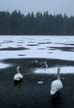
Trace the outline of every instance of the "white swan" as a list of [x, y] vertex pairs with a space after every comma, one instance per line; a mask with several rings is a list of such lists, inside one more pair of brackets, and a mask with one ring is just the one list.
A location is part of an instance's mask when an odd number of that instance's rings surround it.
[[44, 62], [45, 68], [46, 70], [48, 67], [48, 65], [46, 61]]
[[22, 80], [23, 79], [23, 75], [21, 74], [19, 70], [20, 68], [20, 66], [17, 66], [17, 74], [14, 75], [14, 81], [17, 81], [18, 82]]
[[63, 88], [63, 86], [60, 76], [60, 68], [58, 68], [57, 79], [53, 81], [52, 80], [50, 92], [51, 95], [56, 95], [54, 94]]

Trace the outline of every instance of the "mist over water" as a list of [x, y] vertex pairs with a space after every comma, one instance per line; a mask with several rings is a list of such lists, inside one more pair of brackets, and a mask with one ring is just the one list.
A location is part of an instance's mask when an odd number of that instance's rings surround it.
[[[74, 37], [72, 36], [0, 36], [0, 59], [1, 61], [7, 59], [14, 59], [25, 58], [23, 59], [28, 58], [41, 58], [52, 59], [57, 60], [55, 59], [70, 61], [74, 61]], [[63, 67], [64, 71], [65, 69], [69, 71], [66, 71], [69, 73], [70, 68], [72, 71], [70, 72], [74, 73], [74, 69], [72, 65], [72, 67], [70, 66], [69, 68], [69, 65], [67, 69], [67, 67]], [[11, 64], [3, 64], [5, 63], [0, 62], [1, 63], [2, 63], [0, 66], [0, 68], [4, 67], [4, 68], [9, 66]]]

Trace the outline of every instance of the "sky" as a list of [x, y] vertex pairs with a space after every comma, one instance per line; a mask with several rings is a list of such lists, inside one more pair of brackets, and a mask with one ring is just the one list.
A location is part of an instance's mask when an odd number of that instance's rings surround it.
[[31, 11], [35, 12], [35, 13], [40, 11], [41, 12], [48, 11], [50, 15], [51, 14], [63, 14], [64, 16], [65, 12], [68, 16], [74, 16], [74, 0], [0, 0], [0, 11], [7, 11], [11, 12], [15, 10], [20, 10], [22, 13], [27, 14], [29, 12], [33, 12]]

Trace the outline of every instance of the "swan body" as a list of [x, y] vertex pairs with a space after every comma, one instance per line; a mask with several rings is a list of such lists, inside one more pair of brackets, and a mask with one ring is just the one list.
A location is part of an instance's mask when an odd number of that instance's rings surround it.
[[53, 95], [61, 89], [63, 88], [63, 85], [61, 80], [54, 80], [51, 85], [51, 89], [50, 94]]
[[52, 80], [50, 93], [52, 95], [56, 95], [54, 94], [63, 88], [62, 80], [61, 82], [60, 75], [60, 69], [58, 67], [58, 70], [57, 79], [53, 81]]
[[14, 81], [21, 81], [23, 79], [23, 75], [21, 74], [19, 70], [20, 68], [18, 65], [17, 70], [17, 74], [14, 75]]

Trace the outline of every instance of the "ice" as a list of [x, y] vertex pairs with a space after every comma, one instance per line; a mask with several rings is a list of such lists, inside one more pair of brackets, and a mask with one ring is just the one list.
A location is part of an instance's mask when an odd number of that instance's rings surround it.
[[[46, 69], [42, 68], [44, 69], [40, 68], [36, 68], [34, 71], [35, 74], [57, 74], [57, 67], [52, 67], [54, 68], [48, 68]], [[64, 67], [60, 67], [60, 74], [70, 74], [74, 73], [74, 67], [72, 66], [67, 66], [69, 67], [66, 66]]]

